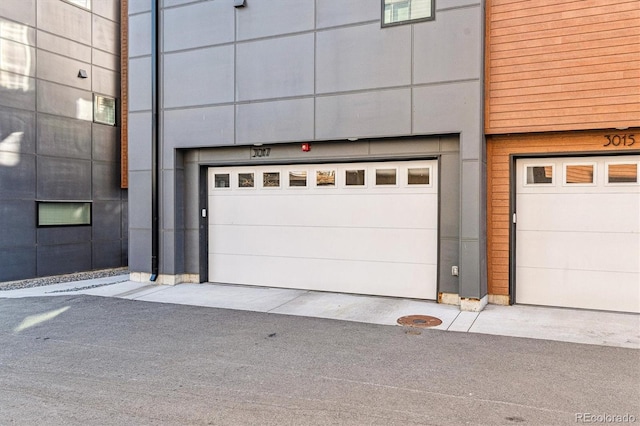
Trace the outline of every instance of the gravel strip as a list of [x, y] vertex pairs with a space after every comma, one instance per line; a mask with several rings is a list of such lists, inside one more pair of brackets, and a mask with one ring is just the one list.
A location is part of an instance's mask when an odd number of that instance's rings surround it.
[[120, 281], [114, 281], [113, 283], [103, 284], [98, 284], [94, 286], [89, 286], [89, 288], [121, 282], [128, 280], [128, 268], [114, 268], [111, 269], [83, 272], [62, 275], [36, 278], [5, 282], [0, 282], [0, 291], [4, 291], [45, 286], [55, 284], [101, 278], [114, 276], [126, 275], [127, 278]]

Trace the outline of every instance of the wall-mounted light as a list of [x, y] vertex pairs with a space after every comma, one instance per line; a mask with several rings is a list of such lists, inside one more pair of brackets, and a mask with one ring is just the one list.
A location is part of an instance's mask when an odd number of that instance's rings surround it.
[[238, 8], [245, 7], [245, 0], [234, 0], [234, 7]]
[[79, 69], [79, 71], [77, 77], [83, 79], [88, 78], [88, 76], [87, 71], [83, 69]]

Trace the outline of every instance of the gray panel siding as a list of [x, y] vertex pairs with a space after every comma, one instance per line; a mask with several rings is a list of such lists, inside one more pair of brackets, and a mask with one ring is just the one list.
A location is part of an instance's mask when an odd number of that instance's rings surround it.
[[180, 7], [168, 9], [164, 12], [164, 26], [163, 30], [165, 43], [164, 48], [166, 52], [220, 44], [234, 41], [235, 11], [229, 0], [224, 1], [218, 1], [198, 3], [187, 7]]
[[168, 108], [184, 106], [206, 105], [234, 102], [234, 51], [233, 46], [222, 46], [171, 54], [167, 54], [164, 58], [164, 90], [163, 94], [164, 106]]
[[91, 143], [92, 139], [92, 125], [88, 122], [50, 115], [39, 114], [37, 125], [37, 140], [38, 154], [43, 155], [61, 157], [84, 159], [91, 159], [92, 151]]
[[[12, 152], [35, 153], [35, 114], [32, 112], [13, 109], [0, 107], [0, 152]], [[4, 166], [8, 166], [10, 162], [6, 156], [7, 159], [3, 161]]]
[[22, 200], [35, 198], [36, 180], [36, 156], [29, 154], [2, 152], [2, 158], [5, 165], [0, 167], [0, 200], [11, 199], [20, 199]]
[[35, 245], [28, 247], [14, 247], [6, 249], [0, 247], [0, 281], [8, 281], [21, 279], [25, 277], [33, 277], [37, 275], [36, 267], [37, 263], [36, 258], [36, 246]]
[[47, 157], [39, 157], [37, 161], [37, 171], [38, 175], [37, 192], [38, 199], [43, 200], [91, 200], [91, 162], [87, 160]]
[[[88, 63], [75, 60], [59, 55], [40, 50], [38, 50], [37, 58], [38, 68], [37, 77], [44, 80], [89, 91], [91, 88], [91, 82], [92, 80], [90, 71], [91, 65]], [[81, 68], [88, 72], [88, 78], [83, 79], [77, 77], [78, 73]]]
[[171, 152], [174, 147], [229, 145], [234, 143], [234, 106], [218, 106], [214, 107], [189, 109], [167, 111], [164, 115], [165, 127], [166, 152]]
[[240, 44], [237, 47], [237, 83], [236, 88], [238, 101], [309, 95], [314, 92], [314, 38], [312, 34], [286, 37]]
[[71, 4], [59, 1], [37, 1], [37, 25], [39, 29], [79, 42], [86, 45], [91, 45], [91, 26], [92, 24], [90, 12], [82, 9]]
[[26, 247], [35, 245], [36, 239], [36, 234], [34, 226], [36, 222], [35, 203], [30, 200], [2, 200], [0, 203], [0, 228], [2, 231], [2, 236], [0, 239], [0, 247]]
[[251, 6], [243, 8], [237, 11], [237, 40], [244, 40], [311, 30], [314, 28], [314, 1], [288, 0], [272, 0], [268, 1], [256, 1], [252, 2]]
[[369, 21], [379, 21], [380, 17], [380, 0], [351, 0], [347, 1], [341, 0], [324, 0], [316, 3], [316, 28], [323, 28]]
[[64, 274], [85, 271], [92, 269], [92, 257], [91, 242], [86, 243], [46, 245], [39, 245], [37, 248], [38, 275], [43, 276]]
[[0, 4], [0, 17], [5, 17], [13, 21], [32, 26], [35, 25], [36, 17], [36, 0], [3, 0]]
[[[473, 18], [479, 15], [478, 8], [459, 9], [438, 13], [435, 21], [415, 25], [414, 32], [414, 82], [416, 84], [473, 79], [477, 81], [481, 76], [482, 68], [483, 26], [480, 20]], [[416, 54], [422, 51], [426, 54]]]
[[369, 92], [322, 97], [316, 99], [316, 139], [346, 139], [352, 137], [379, 137], [411, 134], [411, 89], [398, 89], [396, 90], [375, 91]]
[[237, 109], [237, 142], [241, 144], [306, 140], [313, 140], [314, 107], [313, 98], [247, 104], [239, 105]]
[[411, 84], [411, 26], [399, 26], [381, 31], [378, 22], [369, 25], [341, 28], [330, 31], [319, 32], [317, 36], [317, 65], [316, 89], [317, 93], [331, 93], [345, 91], [368, 89], [375, 89], [398, 86], [405, 86]]

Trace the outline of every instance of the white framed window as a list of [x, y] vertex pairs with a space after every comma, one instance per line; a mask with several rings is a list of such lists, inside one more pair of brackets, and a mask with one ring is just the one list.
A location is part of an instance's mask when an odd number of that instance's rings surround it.
[[605, 164], [606, 182], [608, 184], [635, 184], [639, 183], [638, 176], [638, 163], [634, 162], [608, 162]]
[[336, 188], [336, 169], [325, 169], [323, 170], [316, 170], [315, 175], [316, 175], [315, 186], [322, 188]]
[[435, 0], [382, 0], [382, 26], [388, 26], [435, 19]]
[[281, 175], [279, 171], [267, 171], [262, 173], [262, 187], [270, 189], [275, 188], [280, 188], [281, 182], [280, 184]]
[[407, 184], [410, 186], [418, 185], [425, 186], [431, 186], [431, 167], [423, 167], [415, 168], [409, 167], [407, 170]]
[[366, 186], [366, 173], [365, 169], [349, 169], [345, 171], [345, 186], [352, 187], [362, 187]]
[[116, 99], [114, 98], [96, 94], [94, 94], [94, 106], [93, 110], [94, 114], [93, 120], [97, 123], [115, 126], [116, 122]]
[[217, 188], [229, 188], [230, 186], [230, 174], [228, 173], [216, 173], [214, 176], [214, 187]]
[[289, 187], [306, 187], [307, 185], [307, 171], [289, 171]]
[[564, 163], [564, 185], [595, 185], [596, 181], [596, 163], [580, 163], [570, 164]]
[[238, 180], [238, 188], [254, 188], [255, 186], [255, 174], [252, 172], [241, 172], [237, 174]]
[[375, 186], [397, 186], [397, 168], [376, 168], [375, 173]]
[[525, 165], [524, 170], [524, 186], [537, 185], [554, 185], [554, 166], [551, 164], [537, 164], [535, 165]]
[[91, 226], [91, 202], [85, 201], [37, 201], [37, 227], [67, 226]]

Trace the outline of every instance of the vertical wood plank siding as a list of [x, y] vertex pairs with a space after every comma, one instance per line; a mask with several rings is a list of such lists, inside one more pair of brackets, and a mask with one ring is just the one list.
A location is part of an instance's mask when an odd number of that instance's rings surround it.
[[640, 0], [487, 0], [485, 132], [491, 134], [597, 129], [640, 126]]
[[617, 147], [612, 146], [604, 147], [607, 142], [606, 134], [633, 134], [640, 142], [640, 129], [631, 129], [623, 131], [599, 131], [509, 135], [496, 135], [487, 137], [487, 198], [487, 209], [488, 225], [487, 230], [488, 256], [488, 293], [495, 295], [509, 295], [509, 252], [511, 209], [510, 202], [510, 154], [537, 154], [564, 153], [568, 155], [587, 152], [605, 154], [639, 153], [640, 145], [637, 141], [633, 146], [627, 147], [621, 145]]
[[121, 97], [120, 120], [121, 132], [120, 139], [121, 143], [120, 147], [121, 153], [121, 172], [120, 176], [121, 180], [121, 188], [125, 189], [128, 188], [128, 0], [121, 0], [121, 14], [120, 18], [121, 32], [120, 36], [121, 58]]

